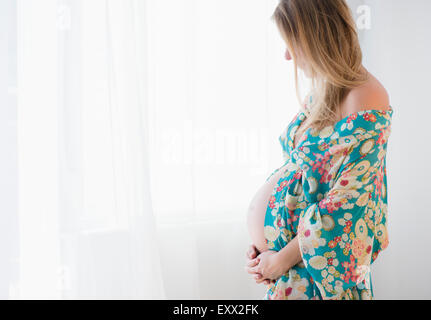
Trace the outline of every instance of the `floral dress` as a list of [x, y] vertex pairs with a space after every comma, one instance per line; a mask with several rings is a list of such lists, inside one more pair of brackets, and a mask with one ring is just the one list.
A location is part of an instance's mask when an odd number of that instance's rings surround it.
[[380, 252], [388, 246], [388, 236], [386, 224], [387, 208], [386, 148], [390, 132], [393, 109], [387, 111], [369, 110], [355, 113], [317, 132], [309, 127], [297, 147], [293, 148], [294, 133], [306, 118], [305, 112], [300, 111], [278, 139], [282, 145], [285, 164], [273, 172], [267, 179], [280, 170], [284, 172], [274, 188], [268, 204], [265, 218], [264, 233], [269, 249], [279, 251], [297, 235], [302, 258], [302, 262], [293, 267], [273, 284], [269, 285], [263, 300], [282, 299], [373, 299], [370, 267]]

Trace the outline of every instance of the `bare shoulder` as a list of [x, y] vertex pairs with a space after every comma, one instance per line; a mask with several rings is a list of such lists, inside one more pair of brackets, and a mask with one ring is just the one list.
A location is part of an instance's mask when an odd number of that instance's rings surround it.
[[384, 86], [371, 74], [369, 80], [363, 85], [359, 87], [352, 89], [347, 95], [342, 105], [341, 109], [342, 117], [345, 117], [357, 112], [367, 110], [375, 110], [388, 111], [390, 107], [390, 101], [388, 93]]

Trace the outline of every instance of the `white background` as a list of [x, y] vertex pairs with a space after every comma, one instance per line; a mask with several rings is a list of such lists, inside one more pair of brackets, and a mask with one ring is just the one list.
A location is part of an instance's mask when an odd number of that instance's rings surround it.
[[390, 244], [386, 251], [381, 254], [375, 265], [373, 278], [377, 297], [388, 299], [431, 299], [430, 255], [431, 251], [428, 240], [431, 221], [430, 194], [428, 183], [431, 178], [431, 174], [428, 168], [430, 154], [430, 128], [429, 75], [431, 71], [431, 64], [429, 58], [431, 54], [430, 36], [431, 24], [428, 14], [431, 10], [431, 2], [424, 0], [409, 1], [395, 0], [364, 1], [371, 7], [373, 18], [371, 31], [364, 33], [363, 49], [365, 58], [364, 64], [379, 78], [389, 91], [392, 105], [394, 109], [392, 137], [388, 149], [388, 188], [389, 218], [388, 224]]

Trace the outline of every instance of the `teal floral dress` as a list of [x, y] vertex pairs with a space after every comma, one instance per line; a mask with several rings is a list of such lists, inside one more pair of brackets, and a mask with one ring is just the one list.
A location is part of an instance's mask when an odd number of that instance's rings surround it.
[[388, 111], [369, 110], [357, 112], [318, 132], [311, 128], [307, 129], [297, 147], [293, 149], [293, 140], [296, 131], [306, 117], [304, 112], [300, 111], [278, 139], [282, 145], [285, 164], [273, 172], [267, 179], [280, 170], [285, 170], [274, 188], [268, 204], [265, 218], [264, 233], [269, 249], [279, 251], [297, 235], [302, 258], [302, 262], [293, 267], [273, 284], [269, 285], [263, 300], [286, 299], [373, 299], [370, 267], [380, 252], [388, 246], [387, 219], [387, 199], [386, 152], [393, 110], [391, 107]]

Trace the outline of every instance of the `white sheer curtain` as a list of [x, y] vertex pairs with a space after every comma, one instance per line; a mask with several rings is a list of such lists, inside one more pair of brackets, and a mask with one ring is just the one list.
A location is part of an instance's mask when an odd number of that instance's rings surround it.
[[17, 152], [16, 101], [16, 36], [15, 1], [0, 1], [0, 151], [1, 155], [0, 160], [0, 208], [1, 212], [0, 217], [0, 299], [9, 297], [10, 284], [16, 280], [18, 276], [17, 271], [18, 267], [18, 263], [17, 259], [18, 255], [17, 190], [17, 161], [16, 156]]
[[18, 5], [18, 159], [19, 181], [19, 281], [14, 284], [11, 297], [24, 298], [165, 298], [150, 193], [148, 159], [146, 76], [147, 61], [146, 54], [145, 0], [93, 0], [89, 1], [19, 0]]
[[299, 107], [294, 90], [292, 67], [284, 59], [285, 46], [274, 23], [269, 19], [279, 1], [243, 0], [166, 0], [148, 2], [149, 53], [150, 149], [152, 193], [160, 239], [162, 263], [167, 296], [173, 298], [234, 299], [263, 297], [265, 287], [256, 285], [244, 271], [245, 251], [249, 242], [245, 219], [249, 201], [271, 171], [282, 165], [282, 155], [278, 138]]
[[[149, 60], [149, 77], [151, 141], [151, 164], [157, 178], [153, 180], [154, 204], [159, 220], [165, 222], [244, 218], [244, 202], [237, 198], [254, 191], [255, 186], [248, 184], [248, 179], [264, 175], [279, 161], [279, 149], [271, 156], [267, 155], [278, 142], [274, 137], [281, 132], [287, 119], [280, 119], [272, 126], [272, 120], [277, 117], [277, 108], [288, 101], [295, 104], [289, 112], [294, 113], [296, 106], [292, 87], [277, 91], [284, 83], [276, 83], [287, 67], [281, 65], [284, 49], [275, 26], [269, 19], [278, 1], [240, 0], [168, 0], [164, 1], [149, 1]], [[267, 143], [271, 138], [271, 148]]]
[[[16, 192], [9, 183], [8, 207], [3, 203], [8, 231], [0, 236], [9, 244], [1, 256], [1, 297], [56, 299], [128, 298], [217, 299], [262, 298], [265, 287], [256, 285], [243, 269], [245, 250], [249, 242], [245, 221], [246, 211], [250, 200], [269, 173], [283, 163], [278, 137], [297, 110], [291, 66], [283, 60], [285, 46], [273, 22], [269, 19], [278, 1], [242, 0], [18, 0], [16, 9], [17, 41], [18, 109], [9, 132], [17, 132], [17, 159], [2, 160], [2, 170], [17, 164], [18, 186]], [[15, 91], [13, 81], [7, 86], [13, 99]], [[8, 179], [16, 181], [13, 172]]]

